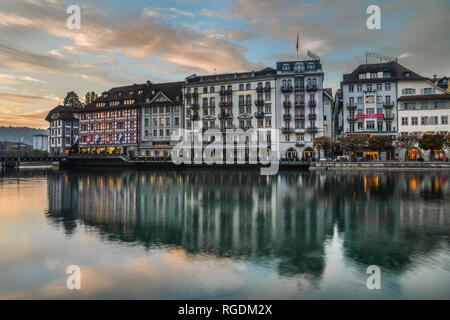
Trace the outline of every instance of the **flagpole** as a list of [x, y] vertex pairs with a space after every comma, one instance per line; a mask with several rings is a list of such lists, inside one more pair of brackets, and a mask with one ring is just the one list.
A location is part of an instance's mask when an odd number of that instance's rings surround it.
[[297, 62], [299, 59], [298, 51], [299, 47], [299, 32], [297, 35], [297, 42], [296, 46], [297, 54]]

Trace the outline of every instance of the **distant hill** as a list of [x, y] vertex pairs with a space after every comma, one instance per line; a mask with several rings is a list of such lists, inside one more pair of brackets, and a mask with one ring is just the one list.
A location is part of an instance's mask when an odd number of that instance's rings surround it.
[[30, 145], [32, 145], [33, 139], [33, 135], [40, 134], [48, 134], [47, 130], [36, 129], [27, 127], [8, 127], [0, 126], [0, 141], [17, 142], [19, 141], [21, 137], [24, 137], [23, 143]]

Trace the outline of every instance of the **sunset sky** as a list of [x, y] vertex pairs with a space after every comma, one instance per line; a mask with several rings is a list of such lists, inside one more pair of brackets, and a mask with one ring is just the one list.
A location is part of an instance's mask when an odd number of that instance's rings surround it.
[[[67, 91], [73, 90], [83, 97], [87, 91], [103, 92], [111, 87], [144, 82], [180, 81], [190, 74], [206, 74], [260, 69], [267, 66], [274, 67], [277, 60], [295, 59], [296, 33], [300, 32], [300, 52], [311, 50], [321, 57], [325, 71], [325, 86], [337, 89], [343, 73], [348, 73], [364, 61], [364, 51], [372, 51], [399, 58], [399, 62], [424, 76], [450, 76], [450, 21], [450, 0], [402, 0], [390, 1], [317, 0], [313, 1], [287, 0], [185, 0], [154, 1], [132, 0], [61, 1], [57, 0], [0, 0], [0, 125], [24, 126], [48, 128], [44, 118], [49, 109], [61, 102]], [[382, 30], [367, 30], [366, 25], [366, 9], [371, 4], [380, 5], [382, 17]], [[81, 30], [70, 30], [66, 27], [67, 7], [73, 3], [82, 8]]]

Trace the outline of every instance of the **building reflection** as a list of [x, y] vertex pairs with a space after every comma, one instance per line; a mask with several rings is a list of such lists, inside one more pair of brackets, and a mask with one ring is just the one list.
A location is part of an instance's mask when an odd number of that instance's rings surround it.
[[443, 240], [448, 243], [450, 222], [445, 210], [449, 195], [448, 174], [384, 173], [363, 174], [355, 172], [283, 172], [276, 176], [260, 176], [258, 172], [200, 170], [159, 172], [140, 171], [98, 172], [74, 171], [48, 174], [49, 217], [56, 225], [62, 225], [69, 236], [81, 224], [94, 227], [105, 240], [138, 243], [149, 249], [162, 246], [180, 248], [193, 257], [210, 255], [267, 264], [278, 270], [279, 274], [289, 276], [302, 274], [316, 280], [322, 276], [325, 268], [325, 248], [327, 241], [332, 238], [335, 225], [343, 241], [344, 254], [357, 263], [364, 265], [375, 264], [392, 271], [404, 272], [411, 265], [411, 257], [438, 249]]

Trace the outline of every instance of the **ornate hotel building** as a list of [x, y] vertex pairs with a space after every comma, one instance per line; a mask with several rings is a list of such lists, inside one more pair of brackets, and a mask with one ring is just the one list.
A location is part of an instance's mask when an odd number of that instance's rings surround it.
[[412, 79], [419, 76], [394, 61], [385, 63], [359, 65], [351, 74], [345, 74], [341, 83], [343, 98], [343, 114], [344, 134], [396, 135], [398, 131], [397, 90], [397, 81], [410, 73]]
[[144, 99], [144, 91], [147, 85], [133, 85], [129, 86], [113, 88], [103, 94], [92, 103], [75, 111], [79, 118], [79, 137], [78, 141], [79, 151], [84, 154], [113, 154], [136, 155], [138, 148], [138, 103]]
[[164, 158], [170, 157], [170, 152], [174, 145], [178, 141], [172, 141], [171, 138], [173, 131], [184, 127], [184, 109], [182, 95], [183, 82], [175, 82], [171, 83], [167, 83], [151, 84], [144, 93], [145, 99], [139, 106], [140, 111], [139, 114], [140, 121], [139, 128], [139, 157]]
[[267, 68], [261, 71], [200, 76], [194, 75], [187, 77], [184, 84], [185, 126], [187, 133], [193, 135], [203, 130], [212, 129], [220, 129], [224, 134], [227, 129], [254, 129], [265, 131], [267, 139], [272, 146], [276, 141], [271, 137], [272, 129], [276, 129], [276, 101], [275, 81], [276, 71], [271, 68]]
[[318, 157], [313, 147], [314, 139], [324, 134], [323, 127], [324, 118], [323, 109], [323, 84], [324, 74], [320, 60], [304, 60], [306, 61], [277, 62], [277, 84], [276, 101], [278, 113], [278, 118], [277, 127], [280, 128], [280, 157], [290, 159], [313, 159]]
[[74, 114], [74, 107], [59, 105], [51, 110], [46, 117], [46, 121], [49, 121], [48, 138], [48, 151], [50, 155], [63, 155], [69, 152], [78, 137], [78, 132], [79, 126], [78, 115]]
[[94, 153], [123, 154], [135, 157], [169, 157], [171, 148], [171, 136], [174, 129], [181, 128], [183, 123], [182, 82], [152, 84], [149, 80], [147, 83], [115, 88], [103, 93], [96, 101], [86, 107], [77, 109], [80, 121], [80, 131], [79, 148], [82, 153]]

